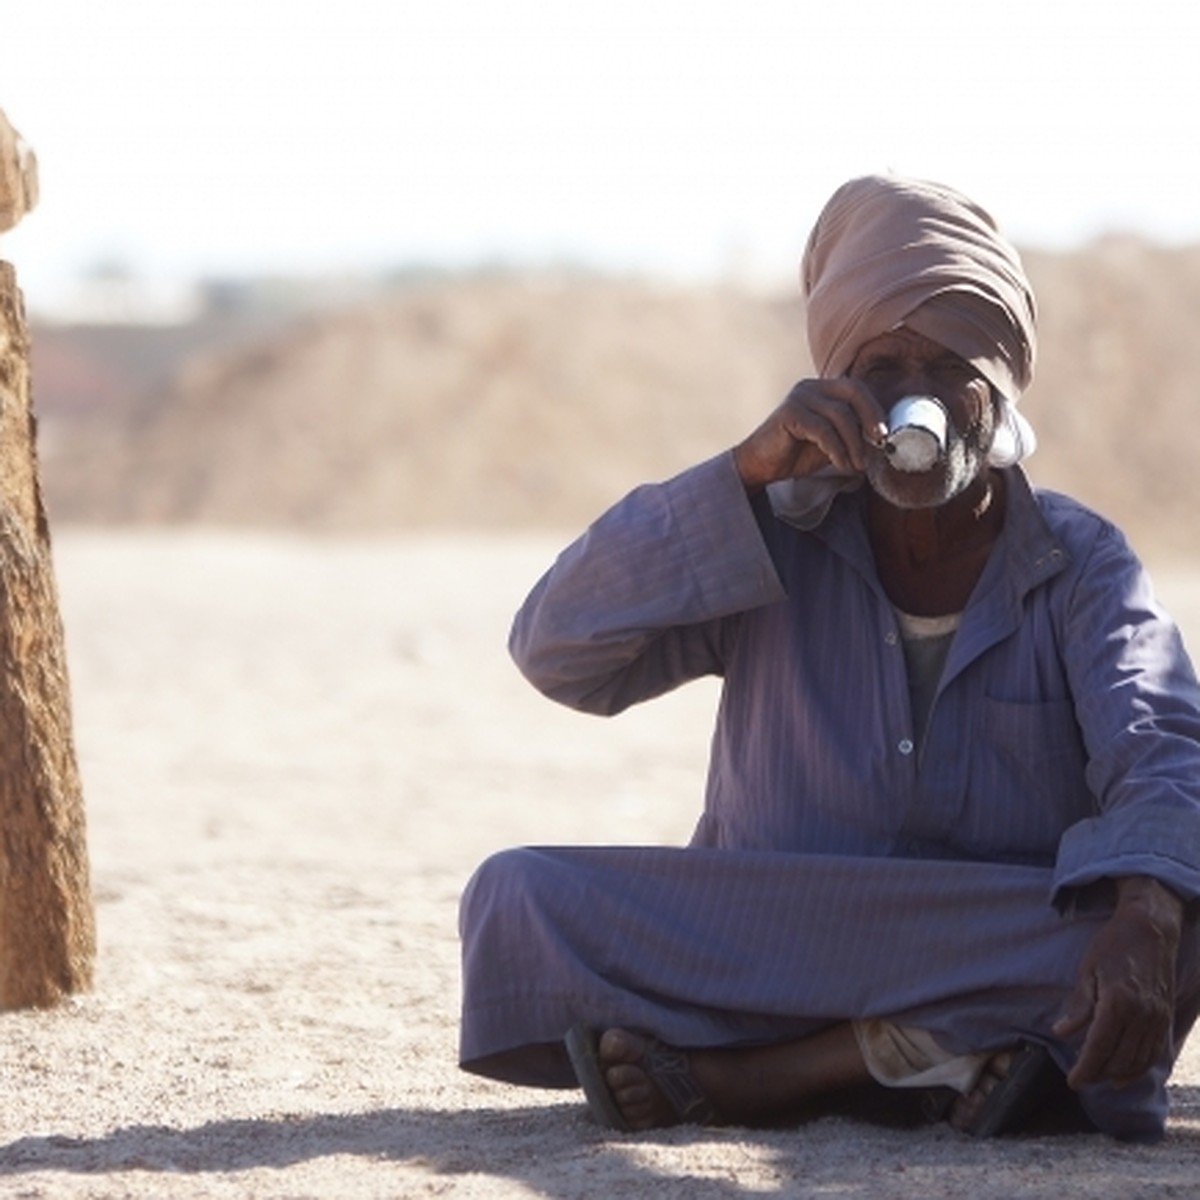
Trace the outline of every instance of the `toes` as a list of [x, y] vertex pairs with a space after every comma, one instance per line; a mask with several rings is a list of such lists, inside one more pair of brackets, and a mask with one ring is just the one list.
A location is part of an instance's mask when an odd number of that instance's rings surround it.
[[992, 1077], [992, 1081], [989, 1087], [994, 1087], [995, 1083], [1006, 1078], [1011, 1068], [1014, 1056], [1014, 1051], [1006, 1050], [993, 1055], [988, 1061], [984, 1069], [985, 1074]]
[[612, 1028], [605, 1031], [601, 1036], [598, 1043], [598, 1052], [601, 1062], [609, 1066], [620, 1063], [635, 1064], [639, 1062], [645, 1053], [646, 1045], [644, 1039], [619, 1028]]
[[647, 1093], [636, 1093], [632, 1095], [626, 1094], [616, 1098], [622, 1114], [630, 1128], [634, 1130], [644, 1130], [659, 1127], [664, 1123], [662, 1110], [656, 1098]]
[[607, 1086], [630, 1129], [645, 1130], [671, 1123], [673, 1112], [641, 1064], [646, 1048], [646, 1039], [621, 1029], [609, 1029], [602, 1034], [598, 1044], [598, 1052]]
[[1007, 1076], [1012, 1065], [1013, 1055], [1012, 1051], [1002, 1051], [992, 1056], [985, 1065], [978, 1079], [969, 1093], [960, 1096], [954, 1101], [947, 1119], [952, 1128], [964, 1132], [974, 1123], [991, 1093]]
[[964, 1132], [969, 1128], [976, 1118], [982, 1106], [986, 1094], [976, 1091], [966, 1095], [960, 1095], [954, 1102], [947, 1117], [948, 1124], [957, 1131]]
[[604, 1071], [605, 1079], [611, 1091], [615, 1093], [639, 1088], [648, 1089], [650, 1085], [648, 1077], [642, 1068], [631, 1064], [620, 1064], [608, 1068]]
[[611, 1093], [627, 1122], [636, 1129], [655, 1116], [658, 1105], [658, 1091], [642, 1068], [629, 1064], [621, 1064], [605, 1070], [605, 1080]]

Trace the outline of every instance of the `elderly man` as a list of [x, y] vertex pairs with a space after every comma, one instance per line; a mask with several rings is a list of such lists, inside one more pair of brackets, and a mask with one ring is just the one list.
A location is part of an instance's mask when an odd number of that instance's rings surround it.
[[[704, 674], [724, 679], [704, 810], [690, 847], [547, 848], [506, 851], [482, 865], [464, 895], [463, 1067], [506, 1081], [582, 1088], [594, 1113], [612, 1128], [643, 1129], [679, 1121], [772, 1121], [881, 1086], [949, 1098], [952, 1124], [979, 1135], [1018, 1127], [1047, 1102], [1117, 1137], [1153, 1141], [1165, 1128], [1167, 1077], [1200, 1003], [1197, 937], [1186, 910], [1200, 891], [1200, 691], [1176, 630], [1155, 600], [1143, 570], [1113, 525], [1064, 496], [1033, 490], [1019, 464], [1035, 439], [1015, 406], [1033, 371], [1035, 304], [1017, 255], [982, 209], [950, 188], [891, 176], [848, 182], [829, 201], [808, 241], [802, 271], [817, 378], [801, 381], [759, 428], [732, 450], [621, 501], [560, 556], [518, 613], [510, 645], [521, 669], [547, 696], [586, 711], [610, 715]], [[923, 459], [888, 429], [915, 397], [927, 413]]]

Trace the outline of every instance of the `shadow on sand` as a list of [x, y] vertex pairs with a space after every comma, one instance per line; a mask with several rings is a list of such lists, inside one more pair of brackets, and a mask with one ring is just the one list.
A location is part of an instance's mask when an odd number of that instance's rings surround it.
[[[435, 1176], [481, 1175], [518, 1180], [540, 1197], [576, 1197], [586, 1193], [590, 1176], [599, 1195], [615, 1184], [619, 1193], [641, 1195], [665, 1177], [627, 1152], [630, 1142], [614, 1141], [584, 1117], [578, 1103], [520, 1108], [487, 1108], [456, 1111], [391, 1109], [362, 1113], [307, 1115], [216, 1121], [186, 1129], [136, 1124], [99, 1137], [30, 1136], [0, 1146], [0, 1178], [35, 1173], [108, 1174], [139, 1170], [177, 1174], [228, 1173], [262, 1168], [283, 1169], [319, 1158], [348, 1155], [377, 1162], [404, 1162]], [[699, 1200], [741, 1200], [761, 1192], [746, 1190], [730, 1179], [689, 1179], [689, 1195]], [[676, 1129], [666, 1134], [676, 1146], [707, 1137], [701, 1129]]]
[[[641, 1152], [655, 1145], [720, 1153], [719, 1140], [755, 1146], [755, 1162], [782, 1180], [794, 1179], [799, 1159], [821, 1148], [793, 1141], [779, 1131], [676, 1129], [629, 1138], [608, 1134], [591, 1123], [577, 1102], [514, 1108], [479, 1108], [457, 1111], [388, 1109], [362, 1113], [302, 1115], [216, 1121], [186, 1129], [136, 1124], [98, 1137], [28, 1136], [0, 1146], [0, 1177], [53, 1173], [101, 1175], [132, 1171], [192, 1174], [281, 1169], [326, 1157], [350, 1156], [378, 1163], [405, 1163], [431, 1176], [485, 1176], [522, 1182], [535, 1195], [557, 1200], [607, 1193], [639, 1195], [680, 1176], [656, 1169]], [[945, 1183], [951, 1174], [1016, 1165], [1030, 1154], [1044, 1159], [1050, 1138], [1016, 1139], [1003, 1148], [930, 1127], [923, 1133], [880, 1132], [885, 1141], [875, 1147], [873, 1172], [887, 1159], [914, 1176], [930, 1169]], [[1192, 1162], [1200, 1146], [1200, 1088], [1172, 1088], [1175, 1118], [1168, 1140]], [[731, 1170], [714, 1177], [688, 1174], [687, 1195], [695, 1200], [744, 1200], [763, 1195], [761, 1173], [756, 1186], [743, 1186]], [[1143, 1178], [1156, 1149], [1126, 1147], [1096, 1135], [1066, 1138], [1065, 1159], [1107, 1158], [1106, 1149], [1123, 1158], [1128, 1150], [1145, 1151], [1123, 1165]], [[844, 1197], [875, 1196], [874, 1186], [853, 1164], [843, 1159], [836, 1193]], [[845, 1139], [845, 1129], [809, 1130], [827, 1150]]]

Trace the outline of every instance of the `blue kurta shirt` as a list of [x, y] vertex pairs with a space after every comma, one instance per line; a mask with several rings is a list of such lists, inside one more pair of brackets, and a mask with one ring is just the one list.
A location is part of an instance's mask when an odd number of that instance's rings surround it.
[[1200, 691], [1176, 627], [1155, 601], [1145, 572], [1115, 526], [1065, 496], [1032, 490], [1019, 467], [1006, 471], [1007, 520], [955, 634], [920, 746], [914, 733], [900, 630], [875, 568], [867, 537], [862, 493], [839, 496], [816, 529], [804, 532], [776, 518], [765, 499], [750, 503], [727, 452], [662, 484], [641, 487], [608, 512], [559, 557], [516, 616], [510, 648], [526, 676], [547, 695], [585, 711], [610, 714], [705, 674], [724, 678], [704, 810], [693, 841], [703, 846], [1026, 863], [1053, 867], [1056, 900], [1104, 877], [1155, 876], [1189, 899], [1200, 894]]

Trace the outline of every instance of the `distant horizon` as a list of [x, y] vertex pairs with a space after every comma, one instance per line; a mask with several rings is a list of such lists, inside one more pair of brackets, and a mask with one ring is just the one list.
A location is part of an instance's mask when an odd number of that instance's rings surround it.
[[[21, 234], [37, 224], [37, 209], [24, 219], [29, 223], [0, 237], [0, 259], [13, 263], [29, 307], [52, 311], [89, 284], [109, 276], [153, 289], [170, 291], [224, 285], [383, 280], [395, 281], [497, 275], [569, 273], [612, 279], [626, 279], [675, 286], [716, 286], [736, 284], [758, 290], [785, 290], [795, 286], [798, 255], [784, 256], [773, 270], [761, 256], [731, 247], [724, 255], [687, 262], [595, 255], [590, 258], [585, 250], [551, 253], [505, 247], [438, 258], [414, 256], [295, 260], [214, 262], [168, 266], [147, 261], [134, 254], [107, 252], [67, 267], [38, 262], [36, 244], [26, 249]], [[1022, 254], [1076, 254], [1107, 243], [1128, 241], [1167, 251], [1183, 251], [1200, 244], [1200, 234], [1115, 224], [1079, 229], [1071, 238], [1013, 239]]]
[[[53, 321], [88, 320], [119, 323], [122, 292], [133, 323], [191, 319], [207, 301], [216, 311], [220, 289], [262, 289], [258, 300], [266, 308], [273, 298], [278, 308], [308, 309], [350, 303], [390, 289], [445, 281], [560, 276], [671, 288], [735, 287], [754, 293], [785, 296], [798, 290], [792, 266], [772, 274], [747, 268], [733, 259], [710, 272], [672, 273], [637, 264], [592, 263], [580, 258], [521, 259], [497, 254], [459, 261], [409, 260], [390, 262], [265, 267], [259, 270], [247, 263], [225, 270], [198, 270], [191, 274], [154, 274], [135, 263], [112, 259], [91, 264], [66, 277], [39, 280], [0, 237], [0, 259], [13, 263], [30, 317]], [[1125, 242], [1166, 253], [1200, 247], [1200, 237], [1174, 240], [1127, 229], [1101, 231], [1072, 245], [1017, 245], [1023, 255], [1070, 256]], [[312, 304], [322, 289], [333, 289], [319, 305]], [[105, 310], [105, 292], [114, 302]]]

